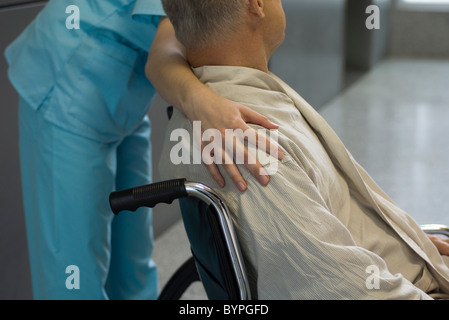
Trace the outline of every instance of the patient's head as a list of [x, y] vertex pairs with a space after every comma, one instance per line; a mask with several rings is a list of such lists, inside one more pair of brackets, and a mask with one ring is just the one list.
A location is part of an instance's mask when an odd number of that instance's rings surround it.
[[[257, 54], [261, 51], [269, 58], [274, 51], [284, 39], [285, 25], [285, 15], [282, 7], [281, 0], [162, 0], [165, 12], [172, 23], [174, 27], [177, 39], [185, 46], [188, 52], [192, 52], [204, 56], [206, 51], [210, 52], [217, 49], [214, 55], [215, 59], [220, 59], [219, 53], [226, 53], [226, 57], [236, 54], [255, 54], [254, 58], [257, 59]], [[221, 58], [225, 58], [223, 54]]]
[[248, 0], [162, 0], [163, 7], [174, 27], [178, 39], [187, 49], [200, 49], [220, 41], [225, 37], [229, 37], [233, 33], [237, 31], [242, 22], [244, 14], [246, 10]]

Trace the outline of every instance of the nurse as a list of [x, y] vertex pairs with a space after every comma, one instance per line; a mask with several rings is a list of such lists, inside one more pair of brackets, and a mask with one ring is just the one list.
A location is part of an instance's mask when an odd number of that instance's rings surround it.
[[[23, 194], [34, 299], [156, 299], [158, 294], [157, 269], [151, 258], [153, 247], [151, 212], [147, 209], [140, 209], [136, 214], [113, 217], [107, 201], [110, 192], [151, 182], [150, 123], [146, 114], [156, 91], [145, 75], [145, 66], [151, 45], [152, 49], [146, 71], [163, 98], [182, 110], [190, 119], [202, 121], [203, 129], [212, 128], [248, 129], [246, 122], [256, 123], [270, 129], [278, 128], [265, 118], [242, 106], [216, 96], [194, 78], [185, 60], [182, 46], [175, 40], [172, 26], [165, 17], [160, 0], [113, 0], [91, 1], [50, 0], [47, 5], [19, 37], [7, 48], [6, 57], [9, 64], [9, 78], [20, 95], [19, 109], [20, 152]], [[75, 4], [80, 12], [80, 29], [66, 27], [67, 7]], [[235, 165], [225, 165], [224, 170], [242, 191], [247, 187]], [[209, 171], [219, 185], [223, 185], [223, 178], [217, 166], [211, 164]], [[259, 174], [260, 164], [246, 165], [264, 184], [269, 183], [266, 176]]]

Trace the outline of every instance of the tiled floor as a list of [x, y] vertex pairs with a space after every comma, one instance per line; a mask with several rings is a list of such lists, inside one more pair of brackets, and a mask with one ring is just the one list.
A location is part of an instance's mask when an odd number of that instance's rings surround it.
[[[421, 224], [430, 223], [440, 223], [449, 225], [449, 103], [449, 60], [401, 59], [386, 59], [341, 94], [319, 110], [341, 138], [353, 155], [390, 196], [397, 203]], [[154, 257], [159, 266], [161, 286], [163, 286], [171, 274], [186, 260], [190, 253], [187, 239], [181, 223], [178, 223], [157, 239]], [[205, 299], [206, 297], [200, 285], [196, 285], [185, 295], [185, 299]]]
[[[154, 259], [158, 266], [159, 272], [159, 278], [161, 289], [177, 269], [191, 256], [189, 243], [182, 222], [180, 221], [171, 227], [155, 241]], [[182, 299], [197, 300], [207, 299], [207, 297], [201, 284], [202, 283], [197, 282], [190, 287], [183, 296]]]

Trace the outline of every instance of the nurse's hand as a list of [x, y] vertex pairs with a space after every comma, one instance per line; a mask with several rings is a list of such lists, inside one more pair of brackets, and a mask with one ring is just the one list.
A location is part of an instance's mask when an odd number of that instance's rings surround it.
[[[255, 124], [270, 130], [277, 130], [278, 126], [269, 121], [266, 117], [241, 104], [225, 99], [215, 94], [208, 88], [204, 86], [200, 91], [196, 91], [195, 100], [190, 108], [185, 112], [187, 117], [192, 121], [196, 120], [201, 121], [202, 131], [209, 129], [215, 129], [220, 132], [222, 148], [221, 159], [215, 158], [215, 162], [206, 166], [213, 179], [222, 187], [225, 185], [225, 180], [219, 169], [219, 164], [241, 192], [247, 190], [247, 185], [235, 163], [236, 159], [235, 155], [243, 155], [244, 165], [258, 180], [263, 185], [268, 184], [270, 179], [269, 175], [257, 159], [254, 154], [250, 153], [242, 140], [236, 137], [233, 138], [233, 148], [226, 148], [225, 141], [226, 135], [225, 131], [229, 128], [233, 132], [240, 129], [248, 135], [255, 138], [257, 148], [279, 159], [283, 159], [283, 154], [278, 145], [263, 135], [259, 135], [257, 131], [250, 127], [248, 124]], [[202, 138], [202, 150], [206, 147], [207, 143]]]
[[[262, 126], [269, 130], [278, 128], [265, 117], [240, 104], [225, 99], [217, 95], [197, 79], [186, 60], [185, 48], [177, 41], [173, 27], [167, 18], [163, 18], [160, 23], [149, 54], [147, 64], [145, 69], [147, 76], [163, 99], [183, 112], [190, 121], [201, 121], [202, 131], [209, 129], [216, 129], [220, 131], [222, 139], [222, 145], [225, 146], [225, 129], [235, 130], [240, 129], [244, 131], [250, 128], [257, 137], [257, 132], [249, 127], [249, 123]], [[242, 151], [245, 157], [244, 165], [264, 186], [269, 182], [269, 178], [260, 162], [254, 161], [254, 156], [249, 153], [243, 142], [238, 139], [234, 139], [235, 142], [228, 152], [223, 146], [221, 165], [238, 189], [242, 191], [246, 190], [247, 185], [233, 160], [233, 156]], [[277, 152], [278, 146], [262, 136], [257, 146], [272, 155], [276, 155], [278, 159], [282, 159], [282, 152]], [[225, 180], [216, 162], [206, 166], [212, 177], [220, 186], [224, 186]], [[203, 148], [207, 146], [203, 144]]]

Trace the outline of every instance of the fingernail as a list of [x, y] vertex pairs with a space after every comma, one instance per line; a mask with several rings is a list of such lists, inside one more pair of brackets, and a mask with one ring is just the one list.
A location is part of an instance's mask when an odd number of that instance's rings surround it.
[[279, 148], [278, 151], [278, 155], [280, 160], [282, 160], [284, 158], [284, 154], [282, 150]]
[[242, 182], [238, 182], [237, 185], [239, 190], [241, 191], [245, 191], [246, 189], [246, 185]]
[[268, 175], [262, 175], [259, 177], [259, 181], [264, 185], [268, 184], [269, 183], [269, 179]]
[[218, 180], [217, 182], [222, 189], [225, 185], [225, 184], [224, 180]]

